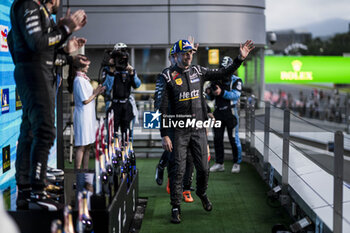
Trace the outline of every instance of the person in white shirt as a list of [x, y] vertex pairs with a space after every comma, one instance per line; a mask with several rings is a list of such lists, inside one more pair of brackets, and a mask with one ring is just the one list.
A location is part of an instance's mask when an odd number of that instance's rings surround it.
[[[86, 64], [82, 65], [79, 67], [73, 67], [73, 75], [70, 76], [68, 82], [68, 91], [73, 92], [75, 107], [73, 121], [75, 141], [76, 150], [75, 165], [74, 164], [75, 169], [80, 169], [83, 163], [82, 169], [88, 169], [89, 155], [89, 151], [88, 149], [91, 144], [95, 142], [95, 124], [96, 120], [95, 107], [95, 98], [105, 90], [104, 86], [100, 85], [94, 90], [90, 82], [91, 81], [86, 74], [89, 68], [90, 61]], [[89, 60], [86, 56], [82, 55], [87, 61]]]

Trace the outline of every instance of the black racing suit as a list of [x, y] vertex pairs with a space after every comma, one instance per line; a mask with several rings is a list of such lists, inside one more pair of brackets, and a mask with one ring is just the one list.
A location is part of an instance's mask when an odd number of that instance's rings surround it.
[[[44, 5], [37, 1], [29, 0], [16, 0], [12, 5], [10, 14], [12, 27], [8, 37], [8, 42], [11, 54], [15, 65], [14, 76], [23, 107], [22, 123], [20, 129], [20, 135], [18, 140], [16, 166], [16, 180], [19, 189], [32, 186], [33, 189], [40, 190], [45, 186], [47, 162], [50, 149], [53, 145], [56, 134], [55, 125], [55, 95], [56, 79], [54, 75], [54, 67], [58, 59], [57, 55], [59, 46], [69, 37], [68, 30], [63, 26], [58, 27], [55, 23], [51, 15]], [[60, 58], [65, 58], [66, 54], [62, 54]]]
[[[174, 181], [174, 176], [169, 176], [175, 174], [175, 172], [174, 153], [165, 150], [162, 155], [160, 159], [159, 163], [163, 168], [167, 167], [168, 171], [168, 175], [170, 184], [170, 189], [172, 193]], [[184, 176], [183, 181], [183, 190], [190, 190], [192, 184], [193, 172], [194, 166], [192, 157], [189, 149], [188, 150], [187, 154], [188, 153], [186, 161], [186, 167]], [[162, 93], [164, 89], [164, 85], [165, 81], [163, 75], [159, 75], [157, 78], [154, 98], [155, 100], [154, 104], [154, 108], [155, 110], [159, 110], [161, 101]], [[173, 135], [174, 135], [173, 130], [169, 129], [169, 136], [172, 141], [174, 140]], [[162, 74], [167, 72], [171, 67], [171, 66], [162, 71]], [[168, 112], [171, 113], [171, 109], [169, 105], [169, 107]]]
[[112, 89], [112, 104], [108, 111], [113, 110], [114, 114], [114, 128], [117, 132], [119, 127], [121, 128], [122, 138], [122, 144], [127, 140], [127, 131], [129, 130], [131, 121], [134, 117], [132, 104], [130, 103], [129, 98], [131, 91], [131, 87], [135, 88], [139, 87], [141, 83], [137, 76], [135, 70], [133, 75], [131, 75], [126, 71], [118, 71], [114, 72], [114, 77]]
[[[230, 75], [241, 65], [242, 61], [236, 58], [233, 64], [227, 68], [211, 69], [199, 66], [192, 66], [184, 70], [176, 66], [161, 74], [164, 76], [163, 91], [161, 98], [160, 110], [162, 114], [161, 135], [163, 137], [168, 135], [168, 128], [165, 127], [164, 122], [168, 123], [169, 118], [168, 105], [170, 105], [172, 112], [177, 117], [170, 119], [174, 122], [187, 121], [187, 119], [193, 119], [196, 121], [203, 121], [207, 119], [207, 110], [205, 100], [203, 96], [203, 85], [205, 81], [211, 81], [221, 79]], [[208, 177], [209, 173], [208, 166], [208, 157], [206, 129], [189, 127], [181, 128], [172, 126], [174, 133], [173, 147], [175, 160], [175, 172], [174, 191], [171, 196], [171, 204], [174, 206], [180, 206], [182, 197], [182, 180], [185, 169], [186, 157], [186, 153], [188, 146], [190, 149], [197, 172], [196, 181], [196, 194], [200, 196], [205, 195], [208, 183]]]

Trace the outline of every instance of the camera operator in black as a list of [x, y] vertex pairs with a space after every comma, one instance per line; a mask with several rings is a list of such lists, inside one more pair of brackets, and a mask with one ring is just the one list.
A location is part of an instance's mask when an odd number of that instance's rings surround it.
[[105, 81], [103, 85], [107, 87], [105, 92], [110, 93], [112, 102], [111, 107], [107, 110], [107, 115], [112, 109], [114, 113], [114, 128], [117, 133], [120, 127], [122, 135], [122, 142], [123, 146], [127, 140], [128, 130], [130, 130], [130, 122], [134, 117], [133, 106], [130, 100], [131, 88], [132, 87], [136, 89], [142, 84], [136, 73], [135, 69], [128, 63], [129, 55], [127, 52], [127, 46], [123, 43], [117, 43], [110, 57], [114, 60], [115, 71], [108, 74]]
[[[241, 146], [239, 140], [238, 135], [234, 136], [234, 129], [237, 125], [238, 121], [238, 116], [236, 117], [233, 112], [233, 111], [237, 110], [236, 107], [237, 102], [241, 95], [242, 87], [242, 80], [238, 77], [234, 75], [230, 75], [223, 80], [211, 82], [210, 88], [205, 89], [209, 100], [215, 100], [215, 107], [214, 116], [216, 120], [220, 120], [222, 123], [220, 128], [214, 128], [214, 137], [215, 157], [216, 163], [210, 168], [210, 172], [224, 171], [224, 136], [225, 128], [227, 128], [228, 135], [232, 150], [233, 159], [234, 165], [231, 171], [233, 173], [238, 173], [240, 169], [241, 155], [241, 151], [237, 148]], [[226, 56], [221, 59], [220, 63], [220, 67], [226, 67], [230, 66], [233, 62], [232, 58]]]
[[[254, 47], [252, 41], [246, 41], [245, 44], [240, 46], [240, 55], [235, 59], [233, 64], [227, 68], [215, 69], [210, 69], [199, 66], [191, 66], [193, 51], [192, 45], [186, 40], [181, 40], [176, 42], [173, 48], [176, 60], [176, 66], [171, 68], [165, 73], [163, 73], [165, 85], [161, 100], [160, 110], [163, 120], [168, 114], [169, 103], [174, 114], [186, 116], [190, 114], [190, 117], [180, 117], [175, 120], [195, 119], [197, 121], [205, 121], [207, 118], [207, 112], [205, 100], [203, 96], [203, 85], [205, 81], [213, 81], [217, 79], [221, 79], [233, 73], [240, 65]], [[204, 208], [207, 212], [212, 210], [212, 205], [208, 198], [206, 193], [209, 173], [208, 164], [207, 137], [205, 128], [174, 128], [174, 138], [173, 143], [168, 134], [167, 129], [161, 125], [161, 135], [163, 148], [169, 151], [174, 150], [176, 176], [175, 174], [174, 190], [171, 200], [172, 209], [171, 214], [171, 223], [180, 223], [180, 207], [182, 196], [182, 183], [186, 160], [187, 148], [190, 146], [193, 159], [197, 174], [196, 178], [197, 182], [196, 194], [200, 197]]]
[[68, 61], [73, 62], [72, 57], [67, 56], [87, 42], [82, 38], [72, 38], [64, 48], [60, 48], [71, 33], [80, 29], [86, 24], [86, 14], [81, 9], [71, 15], [68, 9], [66, 16], [60, 19], [57, 26], [51, 14], [56, 14], [61, 1], [57, 0], [36, 1], [30, 0], [15, 0], [12, 5], [10, 15], [12, 27], [8, 37], [9, 48], [15, 65], [14, 76], [23, 107], [22, 120], [18, 142], [16, 164], [16, 180], [18, 188], [17, 209], [36, 208], [53, 210], [57, 209], [57, 203], [49, 199], [44, 189], [46, 185], [46, 177], [48, 156], [55, 139], [55, 97], [56, 79], [54, 73], [55, 65], [62, 65]]

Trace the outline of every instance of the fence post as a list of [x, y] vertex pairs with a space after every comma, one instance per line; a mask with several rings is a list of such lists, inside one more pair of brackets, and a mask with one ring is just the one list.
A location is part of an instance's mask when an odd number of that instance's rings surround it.
[[253, 97], [252, 99], [252, 103], [250, 109], [250, 128], [251, 129], [250, 134], [250, 146], [252, 155], [251, 156], [251, 162], [255, 162], [255, 102]]
[[350, 133], [350, 121], [349, 117], [350, 113], [350, 99], [349, 94], [346, 99], [346, 106], [345, 104], [346, 108], [345, 120], [346, 126], [346, 131], [349, 135]]
[[270, 122], [270, 102], [266, 101], [265, 104], [265, 111], [264, 128], [264, 149], [263, 153], [264, 159], [264, 163], [268, 163], [269, 159], [269, 140]]
[[344, 137], [342, 132], [338, 130], [335, 134], [334, 139], [334, 189], [334, 193], [333, 198], [334, 196], [333, 204], [334, 202], [333, 213], [333, 232], [336, 233], [340, 233], [342, 232], [343, 212], [343, 178], [344, 146]]
[[282, 195], [287, 195], [288, 193], [288, 187], [289, 167], [289, 150], [290, 130], [290, 111], [291, 110], [288, 109], [284, 110], [283, 130], [283, 154], [282, 173]]
[[250, 142], [249, 137], [249, 133], [250, 129], [249, 124], [249, 110], [250, 112], [249, 107], [250, 109], [248, 97], [246, 98], [245, 109], [245, 147], [246, 155], [248, 155], [249, 151], [249, 146]]

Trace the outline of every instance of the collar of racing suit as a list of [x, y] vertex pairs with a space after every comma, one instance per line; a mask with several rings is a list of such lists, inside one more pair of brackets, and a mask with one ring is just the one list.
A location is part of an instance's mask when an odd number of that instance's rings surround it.
[[186, 69], [180, 67], [176, 64], [173, 68], [174, 70], [181, 74], [186, 72], [190, 71], [191, 66], [190, 66]]

